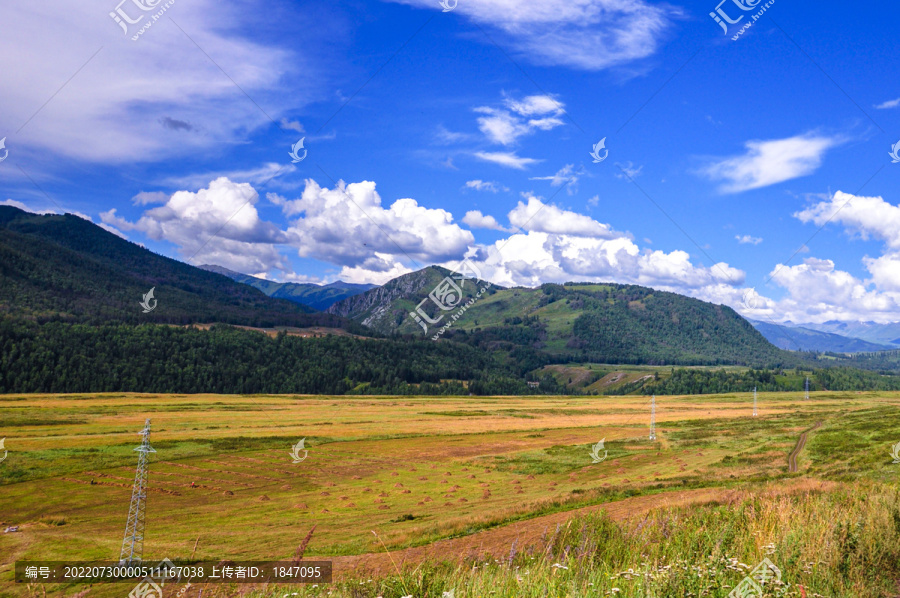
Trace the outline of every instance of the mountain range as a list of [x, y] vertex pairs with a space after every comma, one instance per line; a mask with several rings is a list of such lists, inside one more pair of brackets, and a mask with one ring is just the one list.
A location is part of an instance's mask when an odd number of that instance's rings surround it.
[[[802, 326], [791, 326], [753, 320], [749, 320], [753, 326], [763, 334], [769, 342], [780, 348], [795, 351], [813, 351], [843, 353], [872, 352], [889, 350], [900, 348], [900, 344], [887, 344], [872, 342], [863, 339], [812, 328], [809, 324]], [[885, 330], [878, 325], [877, 330]], [[886, 327], [890, 325], [881, 325]]]
[[[340, 283], [320, 286], [270, 282], [212, 266], [198, 268], [154, 253], [75, 215], [39, 215], [0, 205], [0, 392], [86, 392], [90, 391], [387, 393], [392, 394], [523, 394], [529, 391], [526, 381], [540, 381], [540, 392], [577, 391], [571, 380], [600, 375], [591, 364], [631, 364], [643, 366], [743, 365], [758, 369], [739, 379], [717, 379], [706, 370], [692, 369], [690, 377], [658, 388], [672, 392], [745, 389], [752, 383], [787, 389], [800, 380], [799, 369], [852, 365], [857, 373], [829, 374], [828, 387], [900, 387], [890, 374], [900, 368], [900, 352], [863, 353], [850, 357], [786, 351], [768, 342], [763, 334], [731, 308], [641, 286], [606, 283], [545, 284], [537, 288], [505, 288], [433, 265], [372, 288]], [[838, 344], [833, 349], [870, 351], [875, 344]], [[794, 367], [794, 376], [777, 382], [771, 375]], [[553, 364], [564, 365], [571, 374], [548, 374]], [[302, 302], [329, 307], [320, 312]]]
[[275, 282], [233, 271], [217, 265], [201, 265], [199, 268], [226, 276], [237, 282], [251, 286], [274, 298], [284, 299], [307, 306], [320, 311], [324, 311], [338, 301], [364, 292], [376, 286], [371, 284], [357, 284], [338, 281], [323, 285], [308, 283]]

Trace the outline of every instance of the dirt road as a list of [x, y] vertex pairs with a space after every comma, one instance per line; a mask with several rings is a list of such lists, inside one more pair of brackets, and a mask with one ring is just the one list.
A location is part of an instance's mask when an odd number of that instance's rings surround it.
[[797, 444], [789, 456], [789, 470], [792, 474], [798, 471], [797, 458], [800, 453], [804, 448], [807, 441], [807, 437], [808, 433], [814, 431], [822, 425], [822, 421], [816, 423], [813, 427], [808, 430], [803, 432], [798, 440]]

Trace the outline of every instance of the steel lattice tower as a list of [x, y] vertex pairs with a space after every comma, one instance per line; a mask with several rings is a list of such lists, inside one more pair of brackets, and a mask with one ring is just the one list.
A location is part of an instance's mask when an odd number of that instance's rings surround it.
[[755, 386], [753, 393], [753, 417], [755, 417], [758, 415], [757, 408], [757, 389]]
[[141, 562], [143, 546], [145, 523], [146, 495], [148, 482], [148, 470], [150, 454], [156, 452], [149, 444], [150, 429], [151, 425], [149, 417], [145, 422], [145, 428], [138, 434], [142, 436], [142, 445], [134, 450], [140, 453], [133, 487], [133, 491], [120, 558], [120, 563]]
[[656, 426], [656, 412], [655, 395], [653, 395], [651, 399], [651, 412], [650, 429], [649, 440], [656, 440], [656, 434], [655, 430]]
[[805, 400], [809, 400], [810, 396], [809, 391], [810, 393], [810, 384], [809, 377], [807, 377], [805, 383]]

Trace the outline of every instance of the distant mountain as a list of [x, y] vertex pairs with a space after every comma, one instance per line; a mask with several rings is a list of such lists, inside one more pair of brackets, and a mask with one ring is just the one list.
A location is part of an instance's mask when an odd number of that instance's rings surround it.
[[[8, 206], [0, 206], [0, 314], [40, 321], [57, 320], [70, 322], [183, 324], [216, 322], [257, 327], [287, 326], [298, 327], [322, 326], [329, 327], [358, 326], [335, 316], [314, 312], [311, 308], [288, 301], [271, 298], [257, 290], [227, 278], [157, 254], [117, 236], [88, 221], [73, 215], [38, 215]], [[152, 288], [155, 296], [146, 304], [154, 309], [146, 313], [140, 303]]]
[[[517, 351], [520, 360], [524, 352], [554, 361], [588, 361], [599, 363], [791, 365], [800, 363], [801, 358], [774, 347], [748, 322], [727, 306], [715, 305], [680, 295], [632, 285], [606, 284], [546, 284], [538, 288], [506, 288], [470, 281], [462, 290], [463, 300], [450, 302], [458, 307], [444, 312], [428, 295], [451, 273], [445, 269], [433, 266], [397, 278], [382, 286], [336, 303], [329, 309], [329, 313], [345, 316], [384, 334], [397, 333], [433, 337], [441, 327], [450, 322], [451, 326], [441, 338], [470, 344], [491, 350]], [[410, 315], [420, 304], [434, 324], [427, 324], [427, 331]], [[488, 288], [455, 322], [451, 317], [483, 288]]]
[[248, 285], [258, 289], [270, 297], [289, 300], [312, 308], [321, 311], [325, 311], [337, 301], [360, 294], [374, 287], [370, 284], [356, 284], [339, 281], [325, 285], [320, 285], [309, 283], [281, 283], [267, 280], [233, 271], [217, 265], [201, 265], [200, 268], [226, 276], [237, 282]]
[[801, 326], [805, 328], [856, 338], [879, 344], [889, 345], [893, 348], [900, 348], [900, 322], [881, 324], [873, 322], [852, 322], [828, 321], [820, 324], [816, 323], [790, 324], [794, 326]]
[[761, 321], [749, 320], [754, 327], [762, 333], [764, 337], [777, 347], [787, 350], [798, 351], [812, 351], [845, 353], [872, 352], [890, 350], [896, 348], [891, 345], [874, 343], [857, 338], [853, 338], [828, 332], [824, 332], [804, 327], [780, 325]]

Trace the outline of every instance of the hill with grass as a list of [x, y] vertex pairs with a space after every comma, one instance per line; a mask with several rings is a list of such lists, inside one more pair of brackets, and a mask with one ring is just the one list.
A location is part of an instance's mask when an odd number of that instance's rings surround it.
[[251, 286], [274, 298], [284, 299], [307, 306], [320, 311], [324, 311], [338, 301], [364, 292], [376, 286], [369, 284], [357, 284], [338, 281], [324, 285], [304, 283], [276, 282], [244, 274], [216, 265], [201, 265], [199, 268], [226, 276], [237, 282]]
[[[8, 206], [0, 206], [0, 315], [34, 320], [94, 323], [120, 322], [125, 323], [187, 324], [220, 322], [246, 326], [343, 327], [351, 325], [348, 321], [287, 300], [271, 298], [258, 290], [220, 275], [151, 252], [75, 215], [38, 215]], [[140, 302], [152, 288], [155, 296], [146, 305], [156, 307], [146, 313]]]
[[[328, 312], [350, 318], [380, 333], [434, 337], [439, 328], [452, 324], [439, 337], [491, 350], [538, 352], [550, 360], [607, 363], [780, 366], [799, 364], [800, 357], [773, 346], [747, 321], [730, 308], [671, 293], [634, 285], [568, 283], [563, 285], [545, 284], [538, 288], [503, 288], [476, 280], [468, 280], [460, 289], [462, 298], [454, 302], [455, 306], [468, 305], [462, 315], [457, 308], [443, 311], [433, 297], [434, 291], [451, 272], [443, 268], [430, 267], [397, 278], [382, 286], [334, 304]], [[427, 323], [427, 330], [411, 314], [419, 306], [435, 324]]]

